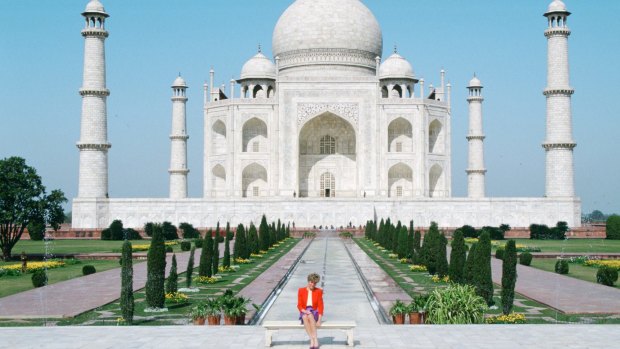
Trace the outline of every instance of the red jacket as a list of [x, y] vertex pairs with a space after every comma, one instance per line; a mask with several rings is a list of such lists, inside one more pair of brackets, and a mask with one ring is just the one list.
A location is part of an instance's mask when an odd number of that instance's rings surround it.
[[[322, 317], [324, 308], [323, 301], [323, 290], [315, 287], [312, 293], [312, 306]], [[298, 289], [298, 304], [297, 306], [299, 311], [301, 312], [305, 310], [307, 306], [308, 293], [308, 289], [305, 287], [303, 287]]]

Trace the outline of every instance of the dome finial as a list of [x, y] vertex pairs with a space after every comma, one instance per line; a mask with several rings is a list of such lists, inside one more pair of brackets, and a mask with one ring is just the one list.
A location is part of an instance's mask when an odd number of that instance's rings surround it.
[[260, 42], [258, 45], [258, 53], [262, 53], [262, 48]]
[[397, 44], [394, 44], [394, 53], [398, 53]]

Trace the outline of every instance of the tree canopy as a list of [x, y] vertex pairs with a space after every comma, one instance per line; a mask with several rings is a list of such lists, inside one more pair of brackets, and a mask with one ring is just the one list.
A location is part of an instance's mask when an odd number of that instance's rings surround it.
[[51, 226], [57, 231], [64, 220], [64, 211], [62, 205], [67, 200], [62, 191], [54, 190], [48, 195], [40, 177], [34, 168], [27, 165], [24, 159], [19, 157], [11, 157], [0, 160], [0, 245], [4, 261], [9, 260], [11, 256], [11, 250], [20, 239], [26, 227], [31, 223], [41, 223]]

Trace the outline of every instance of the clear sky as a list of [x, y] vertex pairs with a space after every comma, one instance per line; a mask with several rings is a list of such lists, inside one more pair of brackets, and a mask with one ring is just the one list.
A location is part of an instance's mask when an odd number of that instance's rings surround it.
[[[201, 197], [203, 145], [202, 86], [212, 66], [216, 72], [216, 84], [228, 83], [231, 78], [238, 78], [243, 63], [255, 54], [260, 42], [266, 55], [271, 56], [271, 37], [276, 21], [292, 0], [214, 0], [153, 1], [101, 0], [111, 17], [105, 22], [111, 36], [106, 40], [107, 80], [111, 95], [108, 100], [109, 140], [113, 146], [109, 153], [110, 197], [166, 197], [168, 193], [171, 115], [171, 84], [180, 71], [188, 84], [188, 156], [190, 197]], [[484, 85], [484, 119], [487, 195], [497, 197], [544, 196], [545, 155], [541, 144], [545, 136], [545, 97], [541, 94], [546, 85], [546, 39], [543, 34], [547, 24], [544, 14], [549, 0], [500, 1], [496, 0], [363, 0], [377, 18], [383, 30], [385, 59], [398, 44], [398, 51], [412, 63], [417, 76], [437, 86], [441, 68], [447, 70], [447, 80], [453, 85], [452, 146], [452, 196], [466, 196], [467, 134], [467, 84], [475, 71]], [[70, 199], [77, 194], [78, 151], [75, 145], [79, 138], [83, 52], [82, 16], [87, 0], [0, 0], [0, 157], [20, 156], [37, 169], [49, 189], [61, 188]], [[618, 85], [620, 81], [620, 0], [565, 0], [572, 14], [567, 22], [573, 33], [570, 38], [571, 85], [577, 90], [572, 99], [574, 138], [578, 145], [574, 152], [576, 192], [582, 199], [584, 213], [597, 209], [607, 213], [620, 213], [620, 101]]]

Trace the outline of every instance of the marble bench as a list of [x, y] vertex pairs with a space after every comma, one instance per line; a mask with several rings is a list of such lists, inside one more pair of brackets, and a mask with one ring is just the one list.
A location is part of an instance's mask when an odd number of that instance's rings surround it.
[[[265, 338], [265, 346], [269, 348], [272, 344], [272, 339], [273, 333], [279, 330], [295, 330], [304, 331], [304, 326], [298, 321], [266, 321], [261, 325], [266, 329]], [[347, 337], [347, 346], [354, 346], [353, 331], [356, 326], [356, 321], [324, 321], [319, 328], [319, 330], [329, 329], [332, 330], [340, 330], [344, 331]]]

